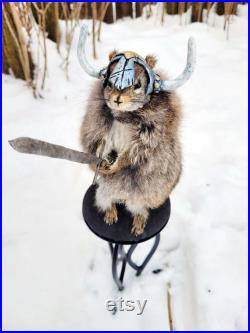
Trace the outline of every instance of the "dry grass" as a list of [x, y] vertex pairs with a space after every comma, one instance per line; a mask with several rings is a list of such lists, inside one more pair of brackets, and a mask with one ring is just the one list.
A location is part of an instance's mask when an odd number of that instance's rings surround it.
[[167, 307], [168, 317], [168, 321], [169, 331], [173, 331], [175, 330], [174, 328], [173, 315], [172, 302], [171, 289], [171, 285], [169, 282], [167, 285]]

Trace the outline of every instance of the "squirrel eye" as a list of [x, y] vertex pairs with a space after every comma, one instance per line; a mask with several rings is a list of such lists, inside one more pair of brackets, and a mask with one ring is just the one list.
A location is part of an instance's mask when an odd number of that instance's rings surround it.
[[141, 88], [141, 83], [139, 82], [134, 85], [134, 89], [136, 90]]

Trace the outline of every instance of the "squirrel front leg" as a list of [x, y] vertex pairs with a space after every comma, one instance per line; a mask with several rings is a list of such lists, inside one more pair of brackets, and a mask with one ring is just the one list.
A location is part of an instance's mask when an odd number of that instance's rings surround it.
[[131, 143], [129, 150], [123, 151], [114, 157], [113, 151], [103, 160], [100, 166], [100, 173], [105, 175], [109, 175], [117, 172], [126, 167], [131, 166], [139, 166], [147, 163], [152, 155], [152, 152], [156, 147], [158, 143], [159, 132], [157, 136], [157, 132], [154, 124], [150, 123], [151, 124], [142, 124], [137, 130]]
[[[102, 158], [103, 150], [103, 149], [105, 145], [105, 140], [103, 139], [99, 141], [96, 145], [96, 147], [95, 152], [94, 152], [97, 157]], [[98, 164], [90, 164], [89, 166], [95, 173], [98, 167], [99, 169], [100, 167], [100, 165]]]
[[107, 156], [101, 163], [99, 168], [99, 172], [102, 174], [107, 175], [113, 174], [119, 171], [124, 168], [125, 168], [132, 164], [129, 158], [129, 155], [127, 151], [124, 151], [117, 155], [118, 154], [114, 151], [111, 152], [111, 153], [107, 155]]
[[132, 166], [137, 166], [143, 164], [148, 161], [148, 157], [150, 154], [150, 147], [140, 144], [135, 144], [129, 151], [125, 151], [121, 153], [114, 159], [113, 154], [113, 152], [112, 152], [104, 158], [99, 167], [99, 171], [101, 174], [108, 175], [113, 174], [127, 167]]

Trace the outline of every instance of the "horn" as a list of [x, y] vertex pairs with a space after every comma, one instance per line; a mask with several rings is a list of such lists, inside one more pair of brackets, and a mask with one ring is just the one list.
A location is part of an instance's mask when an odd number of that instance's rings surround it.
[[181, 86], [188, 81], [192, 74], [194, 70], [196, 61], [196, 48], [195, 41], [193, 37], [190, 37], [188, 41], [188, 46], [187, 63], [185, 68], [183, 72], [176, 79], [172, 80], [161, 80], [161, 85], [160, 90], [163, 91], [169, 91], [174, 90]]
[[79, 38], [77, 49], [77, 54], [79, 62], [81, 66], [87, 74], [93, 77], [97, 78], [101, 78], [101, 71], [98, 71], [93, 68], [89, 63], [86, 57], [85, 47], [88, 31], [86, 24], [81, 27]]

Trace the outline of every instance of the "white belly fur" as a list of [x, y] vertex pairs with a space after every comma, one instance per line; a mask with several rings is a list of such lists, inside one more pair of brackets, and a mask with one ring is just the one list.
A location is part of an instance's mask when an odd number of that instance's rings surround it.
[[[108, 182], [105, 178], [99, 177], [97, 181], [99, 185], [96, 192], [96, 206], [103, 212], [112, 206], [113, 203], [124, 202], [127, 208], [134, 216], [137, 214], [143, 215], [146, 220], [148, 213], [147, 209], [143, 200], [139, 200], [135, 199], [135, 197], [128, 194], [120, 193], [118, 188], [118, 194], [115, 189], [111, 188]], [[131, 144], [132, 136], [132, 130], [128, 124], [121, 123], [115, 120], [109, 133], [105, 138], [106, 142], [103, 154], [104, 159], [112, 150], [116, 150], [117, 154], [122, 152], [128, 150]]]
[[131, 130], [128, 124], [121, 123], [116, 120], [114, 120], [110, 131], [106, 138], [106, 142], [103, 155], [104, 157], [109, 154], [112, 150], [115, 150], [118, 154], [122, 152], [127, 150], [132, 137]]

